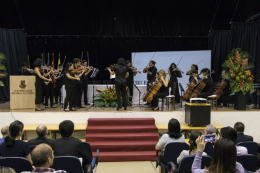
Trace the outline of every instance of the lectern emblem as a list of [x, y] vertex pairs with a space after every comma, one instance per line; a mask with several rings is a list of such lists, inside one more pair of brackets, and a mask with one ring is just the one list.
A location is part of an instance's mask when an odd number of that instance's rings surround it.
[[26, 87], [25, 80], [21, 80], [21, 82], [19, 86], [21, 89], [25, 89]]

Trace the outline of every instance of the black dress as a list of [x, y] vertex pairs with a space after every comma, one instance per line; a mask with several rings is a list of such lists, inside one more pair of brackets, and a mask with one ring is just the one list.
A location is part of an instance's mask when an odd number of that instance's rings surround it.
[[[177, 77], [182, 77], [181, 72], [179, 71], [171, 71], [170, 80], [168, 85], [171, 89], [171, 95], [174, 95], [175, 97], [175, 101], [178, 103], [180, 103], [180, 97], [178, 85], [178, 81]], [[173, 93], [173, 87], [175, 81], [176, 83], [175, 93]]]
[[157, 106], [158, 108], [158, 102], [159, 102], [158, 98], [163, 98], [169, 95], [169, 83], [167, 87], [163, 86], [165, 85], [163, 83], [159, 91], [159, 92], [153, 95], [153, 99], [151, 103], [152, 103], [152, 107], [156, 108]]
[[43, 88], [44, 80], [42, 79], [35, 73], [36, 77], [35, 87], [36, 89], [36, 95], [35, 104], [41, 104], [43, 99]]

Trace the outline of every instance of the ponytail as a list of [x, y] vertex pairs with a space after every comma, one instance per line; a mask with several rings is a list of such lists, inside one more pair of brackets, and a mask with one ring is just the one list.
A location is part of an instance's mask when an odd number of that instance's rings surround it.
[[202, 133], [198, 131], [195, 131], [191, 133], [189, 142], [190, 144], [189, 151], [189, 155], [191, 155], [192, 150], [193, 150], [197, 147], [196, 140], [198, 137], [202, 135]]
[[13, 146], [15, 143], [15, 138], [14, 138], [9, 135], [7, 137], [6, 136], [4, 141], [6, 146]]
[[23, 123], [17, 120], [13, 122], [12, 122], [9, 127], [9, 131], [10, 133], [5, 139], [5, 145], [8, 146], [13, 146], [15, 143], [15, 139], [19, 134], [21, 130], [22, 132], [24, 127]]

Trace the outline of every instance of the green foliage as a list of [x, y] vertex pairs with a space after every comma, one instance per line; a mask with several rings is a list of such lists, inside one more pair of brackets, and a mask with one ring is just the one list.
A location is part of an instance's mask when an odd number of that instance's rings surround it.
[[[3, 60], [5, 60], [6, 59], [4, 54], [2, 53], [0, 53], [0, 79], [6, 76], [7, 75], [6, 70], [6, 68], [3, 64]], [[4, 86], [4, 84], [1, 80], [0, 82], [0, 86]]]
[[221, 76], [225, 79], [227, 79], [231, 81], [230, 85], [231, 89], [231, 93], [233, 93], [241, 91], [242, 91], [245, 95], [248, 91], [253, 92], [254, 88], [253, 81], [253, 77], [254, 77], [251, 73], [250, 68], [255, 67], [247, 62], [250, 57], [249, 53], [243, 51], [239, 48], [234, 48], [228, 56], [224, 63], [222, 65], [223, 67], [227, 67], [229, 68], [229, 72]]
[[[102, 107], [115, 107], [119, 106], [117, 104], [117, 98], [116, 91], [114, 86], [112, 87], [108, 87], [107, 85], [107, 88], [103, 90], [97, 89], [95, 90], [99, 92], [98, 94], [94, 96], [95, 100], [95, 103]], [[129, 104], [131, 104], [130, 100], [128, 103]], [[121, 98], [121, 103], [122, 101], [122, 96]], [[127, 96], [128, 98], [131, 96]]]

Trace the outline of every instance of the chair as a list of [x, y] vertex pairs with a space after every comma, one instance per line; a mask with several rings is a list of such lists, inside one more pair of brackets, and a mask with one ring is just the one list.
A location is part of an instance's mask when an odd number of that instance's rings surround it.
[[207, 103], [210, 103], [212, 105], [212, 109], [215, 103], [216, 106], [216, 111], [217, 109], [217, 95], [211, 95], [207, 97]]
[[205, 154], [206, 152], [208, 156], [212, 157], [213, 155], [213, 151], [214, 151], [213, 147], [213, 143], [206, 143], [206, 145], [204, 150]]
[[33, 149], [38, 145], [34, 145], [29, 147], [32, 153]]
[[[173, 162], [169, 162], [167, 168], [167, 172], [171, 172], [171, 170], [175, 171], [175, 173], [192, 173], [191, 169], [192, 167], [193, 162], [195, 157], [195, 155], [191, 155], [189, 156], [185, 156], [182, 160], [179, 165], [178, 170], [177, 170], [176, 166]], [[206, 167], [204, 166], [209, 167], [211, 162], [211, 157], [207, 156], [202, 156], [201, 167], [201, 169], [203, 169]]]
[[27, 171], [31, 172], [33, 169], [31, 164], [30, 161], [23, 157], [5, 157], [2, 159], [0, 159], [0, 166], [8, 167], [12, 168], [18, 173], [25, 171]]
[[[163, 153], [160, 151], [157, 151], [157, 159], [156, 168], [159, 164], [163, 169], [167, 169], [167, 165], [169, 162], [173, 162], [176, 166], [177, 164], [177, 159], [182, 151], [185, 150], [189, 150], [189, 145], [185, 143], [173, 142], [172, 143], [168, 143], [165, 147], [164, 153]], [[160, 158], [159, 156], [159, 152], [160, 152]]]
[[92, 160], [92, 164], [91, 162], [92, 168], [93, 170], [96, 166], [97, 168], [99, 157], [99, 149], [97, 149], [96, 154], [96, 159], [94, 158], [93, 157], [93, 156], [90, 144], [86, 142], [82, 142], [84, 147], [86, 148], [86, 149], [93, 159]]
[[78, 158], [74, 156], [56, 156], [58, 157], [54, 157], [54, 162], [52, 166], [50, 167], [56, 170], [63, 170], [67, 172], [68, 173], [83, 173], [81, 163], [79, 159], [80, 158]]
[[241, 142], [236, 145], [238, 146], [242, 146], [247, 148], [248, 152], [248, 154], [251, 154], [257, 156], [258, 148], [258, 144], [255, 142]]
[[[164, 103], [164, 99], [166, 99], [166, 106], [169, 110], [170, 98], [173, 100], [174, 111], [175, 109], [175, 95], [169, 95], [167, 96], [163, 98], [162, 97], [162, 102], [161, 109], [163, 110]], [[176, 88], [177, 83], [175, 82], [173, 82], [173, 88], [172, 86], [173, 90], [173, 94], [174, 92], [175, 94]]]
[[249, 171], [255, 172], [257, 168], [258, 159], [257, 156], [250, 154], [246, 155], [243, 155], [237, 156], [237, 162], [241, 163], [241, 164], [244, 168], [245, 169]]

